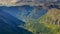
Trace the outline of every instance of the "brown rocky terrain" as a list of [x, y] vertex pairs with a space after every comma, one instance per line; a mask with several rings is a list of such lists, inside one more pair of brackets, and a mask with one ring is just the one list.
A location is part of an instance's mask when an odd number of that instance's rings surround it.
[[59, 28], [60, 26], [60, 10], [58, 9], [53, 8], [51, 9], [50, 9], [46, 15], [47, 15], [46, 18], [46, 22], [50, 23], [51, 24], [57, 24]]

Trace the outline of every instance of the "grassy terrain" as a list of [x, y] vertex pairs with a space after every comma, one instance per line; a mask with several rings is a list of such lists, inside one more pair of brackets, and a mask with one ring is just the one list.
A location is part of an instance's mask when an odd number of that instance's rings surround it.
[[59, 16], [60, 18], [60, 10], [53, 8], [54, 9], [50, 9], [47, 14], [44, 15], [37, 20], [27, 22], [25, 26], [26, 28], [27, 29], [35, 34], [60, 34], [60, 28], [59, 30], [60, 26], [59, 25], [60, 20]]

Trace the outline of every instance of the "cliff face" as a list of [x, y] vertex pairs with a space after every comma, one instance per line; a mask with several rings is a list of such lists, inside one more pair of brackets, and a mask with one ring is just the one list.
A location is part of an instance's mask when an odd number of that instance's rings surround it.
[[[59, 34], [60, 33], [60, 29], [57, 28], [60, 26], [59, 22], [60, 23], [60, 9], [55, 9], [55, 8], [49, 9], [47, 8], [47, 9], [43, 9], [42, 7], [29, 7], [29, 6], [28, 7], [27, 6], [23, 6], [23, 7], [9, 7], [9, 8], [8, 7], [5, 7], [5, 8], [4, 7], [0, 7], [0, 9], [2, 9], [0, 10], [0, 14], [3, 15], [7, 18], [5, 14], [1, 13], [1, 12], [6, 12], [14, 16], [13, 18], [16, 17], [24, 21], [24, 22], [27, 22], [27, 23], [24, 24], [25, 26], [24, 28], [26, 28], [28, 30], [34, 33], [34, 34], [55, 34], [58, 33]], [[14, 21], [14, 24], [16, 22], [15, 19], [12, 19], [12, 21]], [[8, 17], [10, 20], [11, 16]], [[3, 11], [1, 11], [1, 10], [3, 10]], [[29, 20], [29, 19], [31, 19]], [[26, 21], [26, 20], [28, 20]], [[47, 11], [48, 10], [48, 11]], [[10, 17], [10, 18], [9, 18]], [[37, 20], [36, 20], [37, 19]], [[24, 20], [25, 20], [25, 21]], [[18, 21], [17, 21], [18, 22]], [[28, 22], [27, 22], [28, 21]], [[57, 24], [57, 25], [56, 24]], [[58, 25], [58, 26], [57, 26]]]
[[38, 19], [35, 21], [31, 21], [27, 23], [26, 24], [26, 28], [31, 31], [35, 34], [43, 34], [41, 33], [46, 34], [59, 34], [60, 32], [60, 28], [59, 30], [60, 26], [60, 9], [52, 8], [51, 10], [50, 8], [46, 14], [42, 16]]
[[5, 5], [9, 5], [14, 4], [18, 1], [14, 0], [0, 0], [0, 4]]
[[7, 6], [18, 6], [25, 5], [36, 6], [42, 5], [46, 3], [49, 3], [49, 5], [52, 1], [53, 3], [52, 4], [55, 4], [57, 2], [56, 6], [58, 3], [60, 5], [58, 2], [60, 2], [59, 0], [0, 0], [0, 5]]
[[51, 9], [50, 9], [46, 15], [46, 22], [50, 23], [51, 24], [58, 24], [59, 27], [60, 21], [60, 10], [58, 9], [53, 8]]
[[44, 23], [45, 25], [46, 26], [51, 29], [51, 32], [52, 30], [54, 34], [59, 34], [60, 30], [59, 27], [60, 29], [60, 9], [53, 8], [49, 10], [45, 15], [40, 18], [39, 23]]

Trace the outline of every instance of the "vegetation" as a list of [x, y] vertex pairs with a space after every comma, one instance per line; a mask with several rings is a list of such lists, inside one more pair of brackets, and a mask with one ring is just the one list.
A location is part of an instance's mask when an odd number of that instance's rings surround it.
[[47, 14], [44, 15], [37, 20], [27, 22], [25, 26], [26, 28], [27, 29], [35, 34], [60, 34], [60, 27], [59, 26], [60, 20], [59, 16], [60, 18], [60, 10], [53, 8], [54, 9], [50, 9]]

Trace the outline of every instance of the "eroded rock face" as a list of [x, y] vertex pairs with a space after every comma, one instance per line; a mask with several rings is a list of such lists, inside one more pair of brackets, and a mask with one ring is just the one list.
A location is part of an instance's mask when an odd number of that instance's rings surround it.
[[60, 10], [54, 8], [50, 10], [49, 9], [48, 15], [53, 19], [54, 19], [58, 18], [59, 20], [60, 14]]
[[[46, 2], [50, 4], [51, 2], [53, 2], [52, 4], [54, 4], [54, 2], [60, 2], [59, 0], [0, 0], [0, 5], [6, 6], [5, 5], [7, 6], [8, 4], [9, 6], [11, 5], [11, 6], [16, 6], [17, 5], [17, 6], [21, 6], [21, 5], [39, 6], [39, 5], [42, 5], [45, 4]], [[60, 3], [57, 3], [56, 5]], [[50, 2], [50, 3], [49, 3]]]
[[46, 21], [49, 23], [54, 24], [58, 24], [58, 28], [60, 24], [60, 10], [55, 8], [53, 8], [49, 10], [46, 17]]
[[0, 0], [0, 4], [6, 5], [11, 4], [15, 4], [17, 0]]

